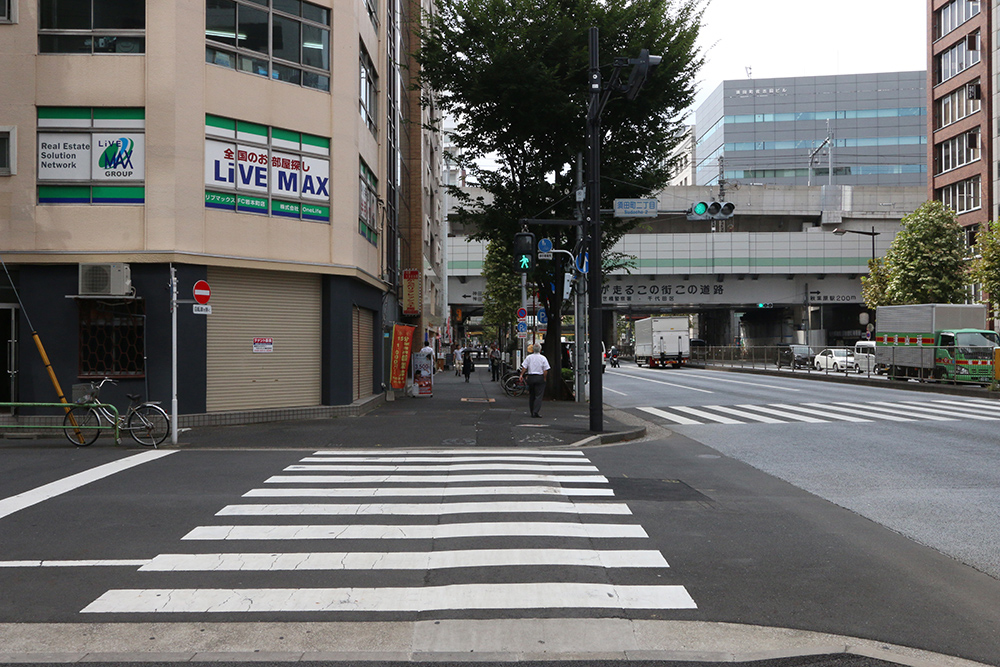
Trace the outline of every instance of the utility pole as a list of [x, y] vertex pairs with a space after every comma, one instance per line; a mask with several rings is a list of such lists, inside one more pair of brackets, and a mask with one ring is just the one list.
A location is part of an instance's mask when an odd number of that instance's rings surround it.
[[[587, 280], [584, 275], [579, 272], [579, 266], [574, 265], [573, 271], [576, 281], [574, 308], [574, 393], [576, 402], [583, 403], [587, 401], [586, 364], [588, 349], [586, 344], [587, 332]], [[582, 222], [576, 229], [576, 247], [581, 253], [586, 236], [583, 225], [586, 193], [584, 183], [583, 154], [578, 154], [576, 181], [577, 204], [576, 209], [576, 218]], [[574, 257], [574, 264], [579, 261]]]
[[593, 26], [589, 31], [589, 53], [590, 59], [588, 121], [589, 175], [586, 195], [588, 200], [587, 225], [591, 237], [590, 244], [588, 282], [589, 312], [590, 420], [590, 431], [603, 432], [603, 379], [601, 374], [602, 362], [602, 292], [600, 202], [600, 129], [602, 85], [599, 56], [599, 29]]

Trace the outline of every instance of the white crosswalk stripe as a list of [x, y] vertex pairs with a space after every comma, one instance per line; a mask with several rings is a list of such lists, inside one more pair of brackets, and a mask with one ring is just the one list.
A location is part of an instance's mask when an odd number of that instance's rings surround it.
[[[414, 451], [398, 452], [315, 452], [241, 496], [251, 501], [227, 504], [215, 514], [232, 523], [196, 525], [181, 540], [191, 553], [164, 553], [140, 563], [139, 573], [158, 573], [157, 585], [196, 572], [198, 587], [156, 588], [121, 588], [109, 590], [84, 608], [81, 613], [195, 614], [313, 613], [325, 618], [343, 612], [398, 613], [496, 611], [506, 617], [520, 611], [573, 609], [599, 616], [620, 616], [624, 610], [681, 610], [698, 608], [684, 586], [662, 581], [669, 565], [661, 552], [643, 547], [649, 537], [626, 503], [616, 500], [610, 482], [582, 452], [468, 451]], [[453, 578], [470, 578], [456, 583], [401, 586], [372, 587], [371, 571], [389, 581], [388, 573], [450, 570]], [[322, 587], [281, 588], [269, 585], [280, 572], [284, 581], [303, 581], [309, 572], [322, 573]], [[636, 584], [593, 573], [594, 569], [650, 573]], [[247, 588], [231, 588], [233, 571]]]
[[983, 421], [1000, 421], [1000, 404], [983, 399], [971, 399], [953, 400], [933, 399], [926, 401], [878, 401], [863, 403], [839, 402], [809, 402], [798, 404], [781, 403], [765, 404], [744, 404], [733, 406], [710, 405], [700, 406], [640, 407], [636, 409], [681, 426], [718, 424], [731, 425], [748, 425], [748, 421], [766, 424], [848, 422], [861, 424], [882, 421], [896, 422], [951, 421], [958, 419], [969, 419]]

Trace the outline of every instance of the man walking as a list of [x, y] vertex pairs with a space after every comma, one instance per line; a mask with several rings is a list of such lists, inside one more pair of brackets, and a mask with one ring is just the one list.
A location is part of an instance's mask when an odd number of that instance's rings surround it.
[[498, 381], [500, 377], [501, 355], [499, 350], [496, 344], [492, 344], [489, 356], [492, 376], [492, 381]]
[[522, 363], [520, 376], [523, 381], [527, 374], [527, 384], [529, 391], [529, 407], [532, 417], [539, 418], [546, 384], [547, 375], [551, 365], [540, 352], [540, 345], [528, 345], [528, 354]]

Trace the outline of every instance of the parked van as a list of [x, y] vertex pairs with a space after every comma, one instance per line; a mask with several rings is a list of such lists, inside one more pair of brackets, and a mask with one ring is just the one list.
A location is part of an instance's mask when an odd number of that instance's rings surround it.
[[879, 371], [875, 359], [875, 341], [859, 341], [855, 344], [854, 355], [854, 370], [858, 373], [878, 373]]

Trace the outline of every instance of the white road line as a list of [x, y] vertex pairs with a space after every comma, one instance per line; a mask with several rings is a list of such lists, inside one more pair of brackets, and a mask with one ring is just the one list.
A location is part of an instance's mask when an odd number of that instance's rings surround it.
[[872, 402], [865, 405], [876, 410], [889, 411], [895, 414], [902, 411], [911, 416], [918, 419], [934, 421], [955, 421], [955, 419], [934, 414], [915, 411], [905, 406], [892, 404], [887, 402]]
[[554, 450], [492, 449], [483, 448], [475, 450], [444, 450], [438, 449], [416, 450], [392, 450], [390, 455], [385, 449], [379, 450], [365, 450], [355, 449], [334, 451], [330, 450], [317, 451], [313, 455], [338, 457], [369, 456], [383, 457], [387, 455], [394, 456], [411, 456], [415, 457], [428, 456], [452, 456], [472, 455], [480, 457], [491, 457], [509, 455], [521, 455], [530, 454], [557, 457], [578, 458], [585, 458], [585, 452], [575, 450], [565, 451]]
[[717, 415], [695, 408], [687, 406], [672, 406], [672, 409], [677, 410], [719, 423], [726, 424], [744, 424], [744, 422]]
[[751, 386], [757, 388], [763, 388], [780, 390], [782, 391], [797, 392], [802, 391], [799, 389], [775, 385], [761, 384], [754, 382], [750, 382], [740, 381], [716, 377], [721, 373], [699, 372], [687, 368], [684, 372], [685, 375], [692, 375], [709, 379], [713, 382], [727, 383], [745, 385]]
[[612, 389], [608, 387], [604, 386], [603, 389], [605, 391], [609, 391], [616, 394], [624, 396], [629, 396], [629, 394]]
[[150, 559], [134, 560], [116, 560], [109, 559], [105, 560], [30, 560], [8, 561], [0, 561], [0, 568], [56, 567], [94, 567], [115, 566], [138, 567], [143, 566], [150, 562]]
[[533, 471], [538, 472], [598, 472], [598, 467], [587, 464], [554, 465], [514, 464], [471, 464], [403, 466], [391, 465], [317, 464], [297, 464], [286, 467], [283, 471], [332, 471], [348, 473], [359, 472], [380, 472], [384, 473], [401, 472], [469, 472], [474, 471], [505, 470], [521, 472]]
[[662, 568], [670, 567], [660, 552], [655, 550], [607, 551], [580, 549], [479, 549], [425, 552], [353, 552], [168, 554], [161, 554], [142, 564], [141, 571], [243, 571], [378, 570], [431, 570], [476, 567], [547, 566], [568, 566], [610, 568]]
[[[951, 407], [930, 405], [926, 403], [914, 401], [901, 401], [898, 406], [904, 410], [917, 411], [934, 414], [938, 414], [935, 410], [942, 411], [950, 415], [965, 419], [970, 419], [984, 421], [999, 421], [1000, 417], [993, 417], [975, 414], [970, 412], [964, 412]], [[890, 402], [882, 402], [883, 404], [892, 405]]]
[[553, 475], [531, 474], [484, 474], [480, 475], [290, 475], [277, 475], [265, 480], [265, 483], [339, 483], [424, 483], [428, 484], [478, 482], [497, 482], [578, 483], [608, 483], [607, 478], [601, 475]]
[[825, 404], [819, 403], [806, 403], [805, 405], [831, 411], [840, 412], [844, 412], [854, 414], [861, 413], [879, 420], [884, 420], [898, 422], [913, 422], [918, 420], [914, 419], [901, 417], [883, 412], [872, 408], [866, 404], [840, 403], [842, 404], [834, 403]]
[[936, 404], [941, 404], [954, 406], [960, 409], [971, 410], [986, 410], [995, 413], [1000, 411], [1000, 405], [992, 404], [980, 404], [982, 403], [971, 404], [967, 401], [936, 400], [932, 402]]
[[966, 403], [973, 403], [979, 406], [986, 407], [995, 410], [1000, 410], [1000, 406], [996, 400], [992, 399], [983, 399], [975, 397], [969, 397], [962, 400]]
[[244, 494], [243, 497], [393, 497], [403, 496], [424, 497], [515, 495], [597, 496], [614, 496], [614, 491], [609, 488], [597, 488], [554, 486], [490, 486], [488, 487], [377, 487], [355, 488], [275, 488], [253, 489]]
[[738, 408], [773, 415], [787, 419], [809, 423], [829, 423], [825, 420], [775, 409], [764, 405], [756, 405], [744, 404], [737, 406]]
[[8, 516], [18, 511], [76, 489], [93, 482], [142, 464], [174, 453], [178, 450], [156, 450], [133, 455], [123, 459], [95, 467], [91, 469], [10, 497], [0, 500], [0, 518]]
[[659, 409], [651, 407], [639, 407], [638, 409], [648, 413], [654, 415], [681, 425], [697, 425], [702, 423], [682, 416], [675, 415]]
[[812, 409], [796, 405], [782, 404], [771, 404], [776, 408], [790, 410], [829, 419], [858, 423], [871, 423], [872, 420], [850, 415], [843, 415], [821, 410]]
[[83, 609], [81, 613], [124, 613], [307, 612], [410, 612], [487, 609], [697, 609], [696, 605], [683, 586], [623, 586], [589, 583], [514, 583], [510, 584], [459, 584], [443, 586], [412, 588], [247, 589], [172, 589], [110, 590]]
[[331, 516], [340, 515], [363, 516], [425, 516], [467, 514], [548, 513], [591, 515], [631, 515], [628, 506], [622, 503], [582, 503], [551, 501], [525, 502], [472, 502], [466, 503], [342, 504], [336, 503], [314, 504], [251, 504], [229, 505], [217, 512], [215, 516]]
[[510, 536], [604, 538], [644, 538], [649, 537], [641, 526], [630, 524], [604, 524], [537, 522], [489, 522], [428, 525], [255, 525], [242, 526], [230, 525], [196, 527], [181, 539], [186, 540], [296, 540], [363, 539], [441, 539], [475, 537], [506, 537]]
[[761, 415], [757, 415], [747, 412], [728, 407], [713, 405], [711, 406], [704, 406], [705, 408], [728, 413], [746, 419], [752, 420], [763, 423], [776, 424], [781, 424], [786, 422]]
[[705, 393], [715, 393], [708, 390], [693, 387], [686, 385], [678, 384], [629, 374], [617, 372], [611, 372], [610, 375], [617, 375], [628, 378], [670, 386], [687, 390]]
[[[531, 456], [493, 456], [431, 457], [392, 456], [378, 457], [367, 457], [345, 456], [338, 457], [326, 455], [314, 455], [301, 459], [302, 462], [332, 463], [330, 462], [391, 464], [408, 463], [460, 463], [483, 462], [523, 462], [546, 463], [567, 463], [567, 457]], [[585, 458], [579, 463], [590, 463]]]

